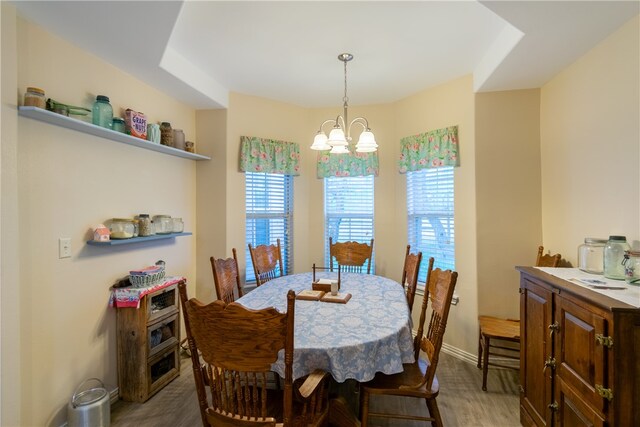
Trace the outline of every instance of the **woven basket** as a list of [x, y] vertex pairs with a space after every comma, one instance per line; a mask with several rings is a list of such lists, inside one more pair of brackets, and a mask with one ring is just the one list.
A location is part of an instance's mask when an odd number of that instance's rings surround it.
[[152, 285], [157, 283], [163, 280], [165, 276], [165, 271], [163, 270], [161, 271], [147, 275], [130, 275], [129, 279], [133, 287], [144, 287]]

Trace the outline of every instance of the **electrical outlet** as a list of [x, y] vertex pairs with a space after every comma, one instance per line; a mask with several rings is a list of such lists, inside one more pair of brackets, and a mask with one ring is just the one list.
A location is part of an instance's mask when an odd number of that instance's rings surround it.
[[59, 238], [59, 259], [68, 258], [72, 257], [71, 256], [71, 238]]
[[454, 294], [452, 298], [451, 304], [453, 305], [457, 305], [459, 301], [459, 296]]

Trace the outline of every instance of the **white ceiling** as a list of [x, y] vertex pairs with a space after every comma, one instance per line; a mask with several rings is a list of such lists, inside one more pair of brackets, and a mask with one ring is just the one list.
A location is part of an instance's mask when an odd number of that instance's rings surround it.
[[460, 76], [473, 74], [475, 91], [507, 90], [539, 87], [622, 25], [640, 12], [640, 1], [356, 1], [350, 2], [197, 1], [14, 1], [20, 15], [197, 109], [227, 107], [229, 91], [259, 96], [307, 107], [325, 107], [341, 105], [344, 88], [343, 64], [336, 57], [343, 52], [353, 53], [355, 59], [348, 64], [348, 92], [350, 105], [374, 104], [392, 102]]

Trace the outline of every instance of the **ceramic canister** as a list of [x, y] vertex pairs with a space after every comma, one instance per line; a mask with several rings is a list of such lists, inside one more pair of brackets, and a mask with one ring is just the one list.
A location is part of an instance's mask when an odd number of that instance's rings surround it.
[[158, 143], [159, 145], [161, 138], [160, 127], [158, 124], [154, 123], [148, 123], [147, 126], [147, 140], [154, 143]]

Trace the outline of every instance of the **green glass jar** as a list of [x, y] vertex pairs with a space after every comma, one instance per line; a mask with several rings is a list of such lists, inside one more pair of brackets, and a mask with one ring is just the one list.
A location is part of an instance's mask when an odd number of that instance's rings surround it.
[[98, 95], [92, 109], [92, 124], [103, 127], [108, 129], [112, 129], [113, 117], [113, 110], [108, 97], [103, 95]]
[[112, 130], [123, 133], [125, 133], [125, 120], [119, 117], [114, 117], [112, 120]]

